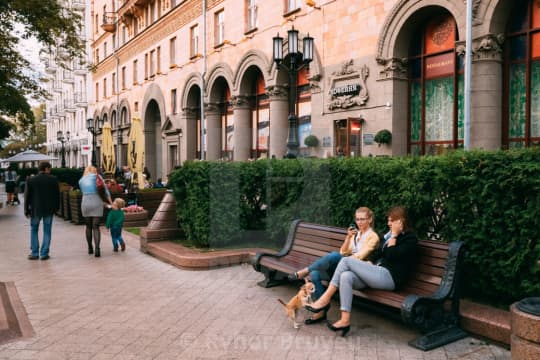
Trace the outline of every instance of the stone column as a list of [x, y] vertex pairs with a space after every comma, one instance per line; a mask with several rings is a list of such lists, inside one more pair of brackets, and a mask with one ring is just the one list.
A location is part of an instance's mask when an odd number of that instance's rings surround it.
[[[471, 121], [470, 144], [471, 148], [480, 148], [488, 150], [501, 149], [502, 127], [502, 103], [501, 105], [503, 83], [502, 72], [502, 35], [496, 36], [492, 34], [489, 34], [473, 40], [473, 53], [471, 73]], [[458, 52], [461, 56], [465, 48], [463, 43], [457, 46]]]
[[[392, 152], [391, 155], [398, 156], [407, 154], [407, 141], [408, 115], [407, 111], [409, 102], [408, 95], [407, 66], [403, 59], [395, 58], [390, 58], [386, 59], [378, 58], [377, 62], [380, 66], [379, 76], [377, 81], [382, 83], [382, 98], [389, 102], [389, 109], [384, 109], [385, 117], [385, 121], [391, 121], [392, 142], [391, 147]], [[391, 119], [386, 119], [387, 115]]]
[[206, 126], [207, 156], [207, 160], [218, 160], [221, 156], [221, 143], [222, 145], [221, 136], [221, 113], [217, 104], [205, 103]]
[[265, 88], [269, 97], [270, 123], [269, 148], [269, 157], [275, 156], [277, 158], [283, 158], [287, 150], [286, 146], [288, 133], [288, 93], [284, 86], [275, 85]]
[[186, 160], [191, 160], [196, 158], [197, 130], [196, 121], [196, 117], [197, 113], [196, 109], [188, 108], [183, 108], [180, 117], [180, 128], [183, 129], [183, 134], [181, 143], [179, 144], [180, 148], [180, 156], [181, 154], [180, 162], [182, 163]]
[[232, 96], [231, 101], [233, 108], [234, 129], [233, 138], [233, 161], [244, 161], [250, 158], [252, 138], [251, 109], [247, 97], [243, 96]]

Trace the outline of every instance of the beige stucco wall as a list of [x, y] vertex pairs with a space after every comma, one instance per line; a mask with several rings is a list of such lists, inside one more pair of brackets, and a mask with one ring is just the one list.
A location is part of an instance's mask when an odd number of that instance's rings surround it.
[[[410, 31], [415, 21], [414, 15], [433, 5], [444, 7], [456, 17], [460, 42], [465, 38], [464, 24], [465, 4], [461, 1], [432, 0], [428, 1], [382, 0], [360, 1], [355, 0], [317, 1], [319, 8], [312, 8], [302, 2], [299, 10], [284, 17], [281, 0], [260, 1], [258, 7], [258, 25], [256, 31], [245, 33], [244, 0], [208, 0], [207, 19], [207, 58], [205, 80], [207, 91], [204, 102], [211, 102], [209, 94], [218, 78], [225, 78], [233, 96], [243, 95], [242, 81], [249, 66], [257, 66], [263, 75], [266, 86], [284, 85], [272, 60], [272, 37], [279, 33], [284, 37], [292, 25], [299, 30], [301, 38], [308, 33], [315, 38], [315, 58], [311, 65], [311, 110], [312, 132], [320, 138], [331, 137], [331, 146], [315, 148], [315, 154], [322, 157], [332, 155], [334, 150], [333, 121], [358, 116], [365, 120], [362, 129], [363, 134], [373, 134], [382, 129], [390, 129], [393, 134], [392, 146], [366, 145], [362, 147], [362, 155], [399, 155], [407, 152], [407, 83], [395, 57], [404, 57], [407, 47], [403, 44], [415, 40], [410, 38]], [[126, 65], [126, 89], [121, 89], [118, 95], [112, 95], [109, 89], [107, 98], [100, 97], [93, 106], [97, 109], [110, 108], [119, 98], [127, 103], [132, 114], [137, 111], [144, 116], [144, 105], [148, 102], [150, 86], [161, 91], [160, 116], [162, 127], [168, 116], [177, 119], [170, 124], [181, 127], [189, 125], [192, 115], [182, 113], [188, 106], [188, 95], [193, 86], [199, 85], [203, 67], [203, 58], [190, 59], [189, 48], [190, 27], [196, 24], [202, 27], [201, 6], [199, 1], [183, 1], [178, 7], [169, 11], [168, 1], [164, 1], [164, 14], [159, 21], [144, 29], [117, 50], [118, 65], [113, 54], [101, 60], [94, 75], [94, 83], [102, 84], [106, 76], [110, 85], [112, 72], [120, 73], [122, 67]], [[484, 110], [493, 120], [479, 120], [477, 128], [473, 123], [473, 141], [478, 147], [493, 148], [500, 146], [500, 132], [491, 128], [501, 122], [500, 104], [495, 101], [502, 87], [499, 81], [491, 97], [473, 101], [473, 113], [480, 114]], [[331, 100], [329, 92], [331, 88], [349, 82], [361, 83], [368, 95], [363, 103], [348, 107], [329, 108]], [[488, 15], [498, 24], [504, 21], [496, 8], [507, 9], [493, 1], [476, 9], [475, 38], [480, 38], [490, 29]], [[160, 74], [144, 80], [144, 54], [161, 47]], [[225, 45], [214, 47], [214, 19], [216, 11], [225, 11]], [[485, 65], [475, 66], [489, 73], [475, 75], [481, 86], [490, 87], [484, 82], [501, 76], [501, 68]], [[100, 32], [93, 39], [94, 48], [100, 48], [106, 40], [110, 44], [112, 34]], [[177, 37], [176, 65], [169, 62], [169, 44], [172, 37]], [[177, 89], [177, 114], [172, 114], [170, 94], [172, 89]], [[133, 85], [132, 66], [136, 58], [138, 62], [139, 83]], [[343, 68], [353, 74], [353, 79], [336, 81]], [[180, 144], [181, 161], [192, 156], [185, 144]], [[107, 1], [95, 0], [94, 9], [101, 18], [99, 13]], [[187, 142], [192, 142], [193, 130], [184, 129], [183, 138]], [[167, 164], [167, 152], [164, 148], [162, 163]], [[490, 136], [482, 136], [486, 130]], [[366, 68], [368, 74], [363, 80]]]

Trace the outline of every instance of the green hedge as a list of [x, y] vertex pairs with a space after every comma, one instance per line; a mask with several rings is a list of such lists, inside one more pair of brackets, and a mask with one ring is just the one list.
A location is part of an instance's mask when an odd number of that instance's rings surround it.
[[188, 162], [180, 169], [174, 172], [169, 182], [175, 193], [179, 220], [189, 240], [201, 246], [218, 246], [238, 242], [249, 243], [252, 239], [265, 240], [271, 246], [281, 246], [292, 219], [299, 218], [314, 222], [345, 227], [352, 220], [354, 209], [360, 206], [368, 206], [374, 210], [376, 217], [375, 229], [381, 233], [387, 230], [385, 212], [389, 207], [399, 204], [407, 208], [415, 230], [421, 238], [440, 238], [444, 241], [463, 240], [467, 245], [465, 292], [468, 296], [493, 302], [509, 303], [526, 296], [537, 296], [540, 292], [540, 243], [538, 239], [540, 216], [540, 149], [491, 152], [456, 152], [436, 157], [387, 157], [346, 159], [284, 160], [260, 160], [252, 162]]

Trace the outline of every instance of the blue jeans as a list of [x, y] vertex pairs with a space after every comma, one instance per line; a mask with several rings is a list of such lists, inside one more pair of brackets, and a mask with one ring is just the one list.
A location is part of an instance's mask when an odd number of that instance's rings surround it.
[[330, 280], [335, 271], [337, 266], [339, 262], [343, 256], [338, 252], [334, 251], [320, 258], [310, 265], [308, 268], [310, 275], [311, 280], [315, 286], [315, 291], [313, 295], [316, 300], [324, 293], [325, 289], [322, 283], [323, 280]]
[[[31, 227], [31, 255], [44, 257], [49, 255], [49, 250], [51, 239], [51, 233], [52, 227], [53, 215], [48, 216], [43, 216], [45, 217], [37, 216], [31, 217], [30, 221]], [[43, 240], [40, 253], [38, 234], [39, 226], [42, 219], [43, 221]]]
[[110, 230], [110, 232], [114, 249], [117, 250], [119, 245], [124, 244], [124, 241], [121, 234], [122, 234], [122, 227], [111, 227]]

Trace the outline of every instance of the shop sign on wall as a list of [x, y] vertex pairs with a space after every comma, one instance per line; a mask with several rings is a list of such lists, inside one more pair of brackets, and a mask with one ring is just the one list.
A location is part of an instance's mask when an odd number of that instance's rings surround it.
[[341, 69], [332, 73], [330, 79], [328, 109], [331, 110], [347, 109], [353, 107], [361, 106], [365, 105], [369, 97], [366, 85], [366, 80], [369, 74], [369, 68], [365, 64], [359, 69], [354, 66], [354, 62], [352, 59], [342, 64]]
[[374, 135], [370, 133], [364, 133], [363, 136], [363, 141], [364, 145], [373, 145], [374, 141]]

